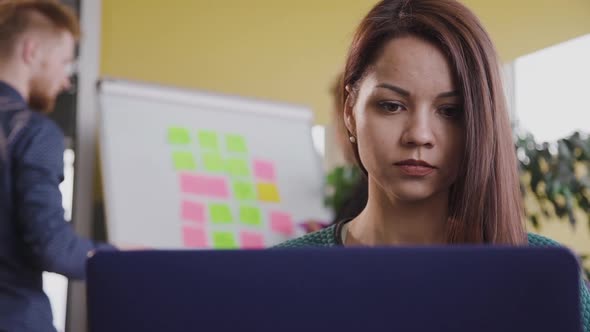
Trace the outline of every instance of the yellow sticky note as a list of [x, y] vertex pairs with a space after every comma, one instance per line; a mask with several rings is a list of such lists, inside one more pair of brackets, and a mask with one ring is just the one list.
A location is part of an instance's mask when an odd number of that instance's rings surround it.
[[258, 183], [257, 186], [258, 198], [260, 201], [267, 202], [280, 202], [280, 198], [278, 189], [276, 185], [275, 184], [267, 183]]

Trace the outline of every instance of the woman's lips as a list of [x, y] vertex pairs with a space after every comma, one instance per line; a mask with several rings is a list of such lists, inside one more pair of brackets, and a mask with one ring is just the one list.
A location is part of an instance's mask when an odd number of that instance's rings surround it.
[[406, 174], [410, 176], [425, 176], [435, 171], [437, 168], [424, 161], [412, 159], [401, 161], [393, 164], [398, 167]]

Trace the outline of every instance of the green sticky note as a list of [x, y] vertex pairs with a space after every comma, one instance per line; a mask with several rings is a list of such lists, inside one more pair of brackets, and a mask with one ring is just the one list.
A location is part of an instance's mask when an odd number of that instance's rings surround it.
[[176, 170], [196, 170], [196, 163], [192, 153], [191, 152], [181, 151], [176, 151], [174, 152], [173, 153], [173, 163]]
[[246, 153], [247, 151], [246, 143], [244, 137], [239, 135], [227, 135], [226, 137], [227, 149], [229, 152], [233, 152]]
[[214, 172], [222, 172], [225, 170], [224, 165], [224, 160], [221, 155], [222, 154], [216, 153], [204, 153], [203, 156], [203, 163], [204, 167], [207, 171]]
[[171, 144], [180, 144], [184, 145], [190, 143], [190, 136], [189, 131], [183, 128], [177, 127], [172, 127], [168, 129], [168, 142]]
[[253, 226], [261, 226], [262, 224], [262, 218], [260, 209], [255, 207], [247, 206], [241, 206], [239, 211], [240, 217], [240, 221], [245, 224]]
[[219, 249], [233, 249], [238, 247], [236, 239], [235, 234], [234, 234], [230, 232], [213, 232], [212, 236], [213, 240], [213, 244], [214, 248]]
[[235, 158], [231, 158], [226, 161], [227, 171], [231, 176], [240, 176], [245, 177], [250, 176], [250, 170], [248, 164], [248, 162], [244, 159]]
[[256, 200], [257, 198], [257, 194], [254, 186], [253, 183], [240, 181], [237, 181], [233, 183], [233, 188], [234, 196], [239, 200]]
[[201, 148], [204, 149], [218, 150], [218, 137], [216, 133], [212, 131], [199, 131], [198, 134], [198, 138]]
[[226, 204], [213, 203], [209, 205], [209, 210], [211, 218], [212, 223], [223, 224], [232, 223], [233, 219], [230, 207]]

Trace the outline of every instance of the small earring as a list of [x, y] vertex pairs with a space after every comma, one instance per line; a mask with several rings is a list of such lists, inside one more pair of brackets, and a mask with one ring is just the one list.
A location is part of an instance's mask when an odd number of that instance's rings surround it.
[[349, 138], [350, 142], [354, 144], [355, 142], [356, 144], [356, 138], [353, 136], [349, 136]]

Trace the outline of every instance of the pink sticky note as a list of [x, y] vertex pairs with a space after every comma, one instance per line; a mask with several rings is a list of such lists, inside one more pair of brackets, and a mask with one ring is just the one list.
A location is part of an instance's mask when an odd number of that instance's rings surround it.
[[205, 223], [205, 209], [204, 205], [196, 202], [184, 201], [181, 204], [181, 215], [183, 220], [196, 222], [200, 224]]
[[180, 178], [181, 192], [186, 193], [225, 199], [229, 198], [229, 186], [226, 180], [222, 177], [204, 176], [184, 174], [180, 174]]
[[184, 193], [188, 193], [200, 195], [207, 195], [207, 186], [208, 182], [206, 177], [184, 174], [180, 174], [181, 191]]
[[242, 231], [240, 234], [240, 242], [241, 248], [248, 249], [255, 249], [264, 248], [264, 238], [262, 234], [251, 232]]
[[265, 180], [270, 182], [274, 182], [275, 180], [275, 168], [273, 163], [268, 161], [260, 160], [254, 160], [254, 173], [256, 178], [261, 180]]
[[192, 248], [206, 248], [208, 245], [207, 241], [207, 237], [205, 231], [201, 229], [189, 227], [187, 226], [183, 226], [183, 242], [185, 247]]
[[270, 217], [271, 230], [276, 233], [287, 235], [294, 235], [294, 224], [292, 219], [290, 215], [285, 213], [279, 212], [271, 212]]
[[230, 196], [229, 186], [225, 178], [217, 177], [210, 177], [207, 182], [207, 186], [208, 195], [213, 197], [222, 198], [228, 199]]

